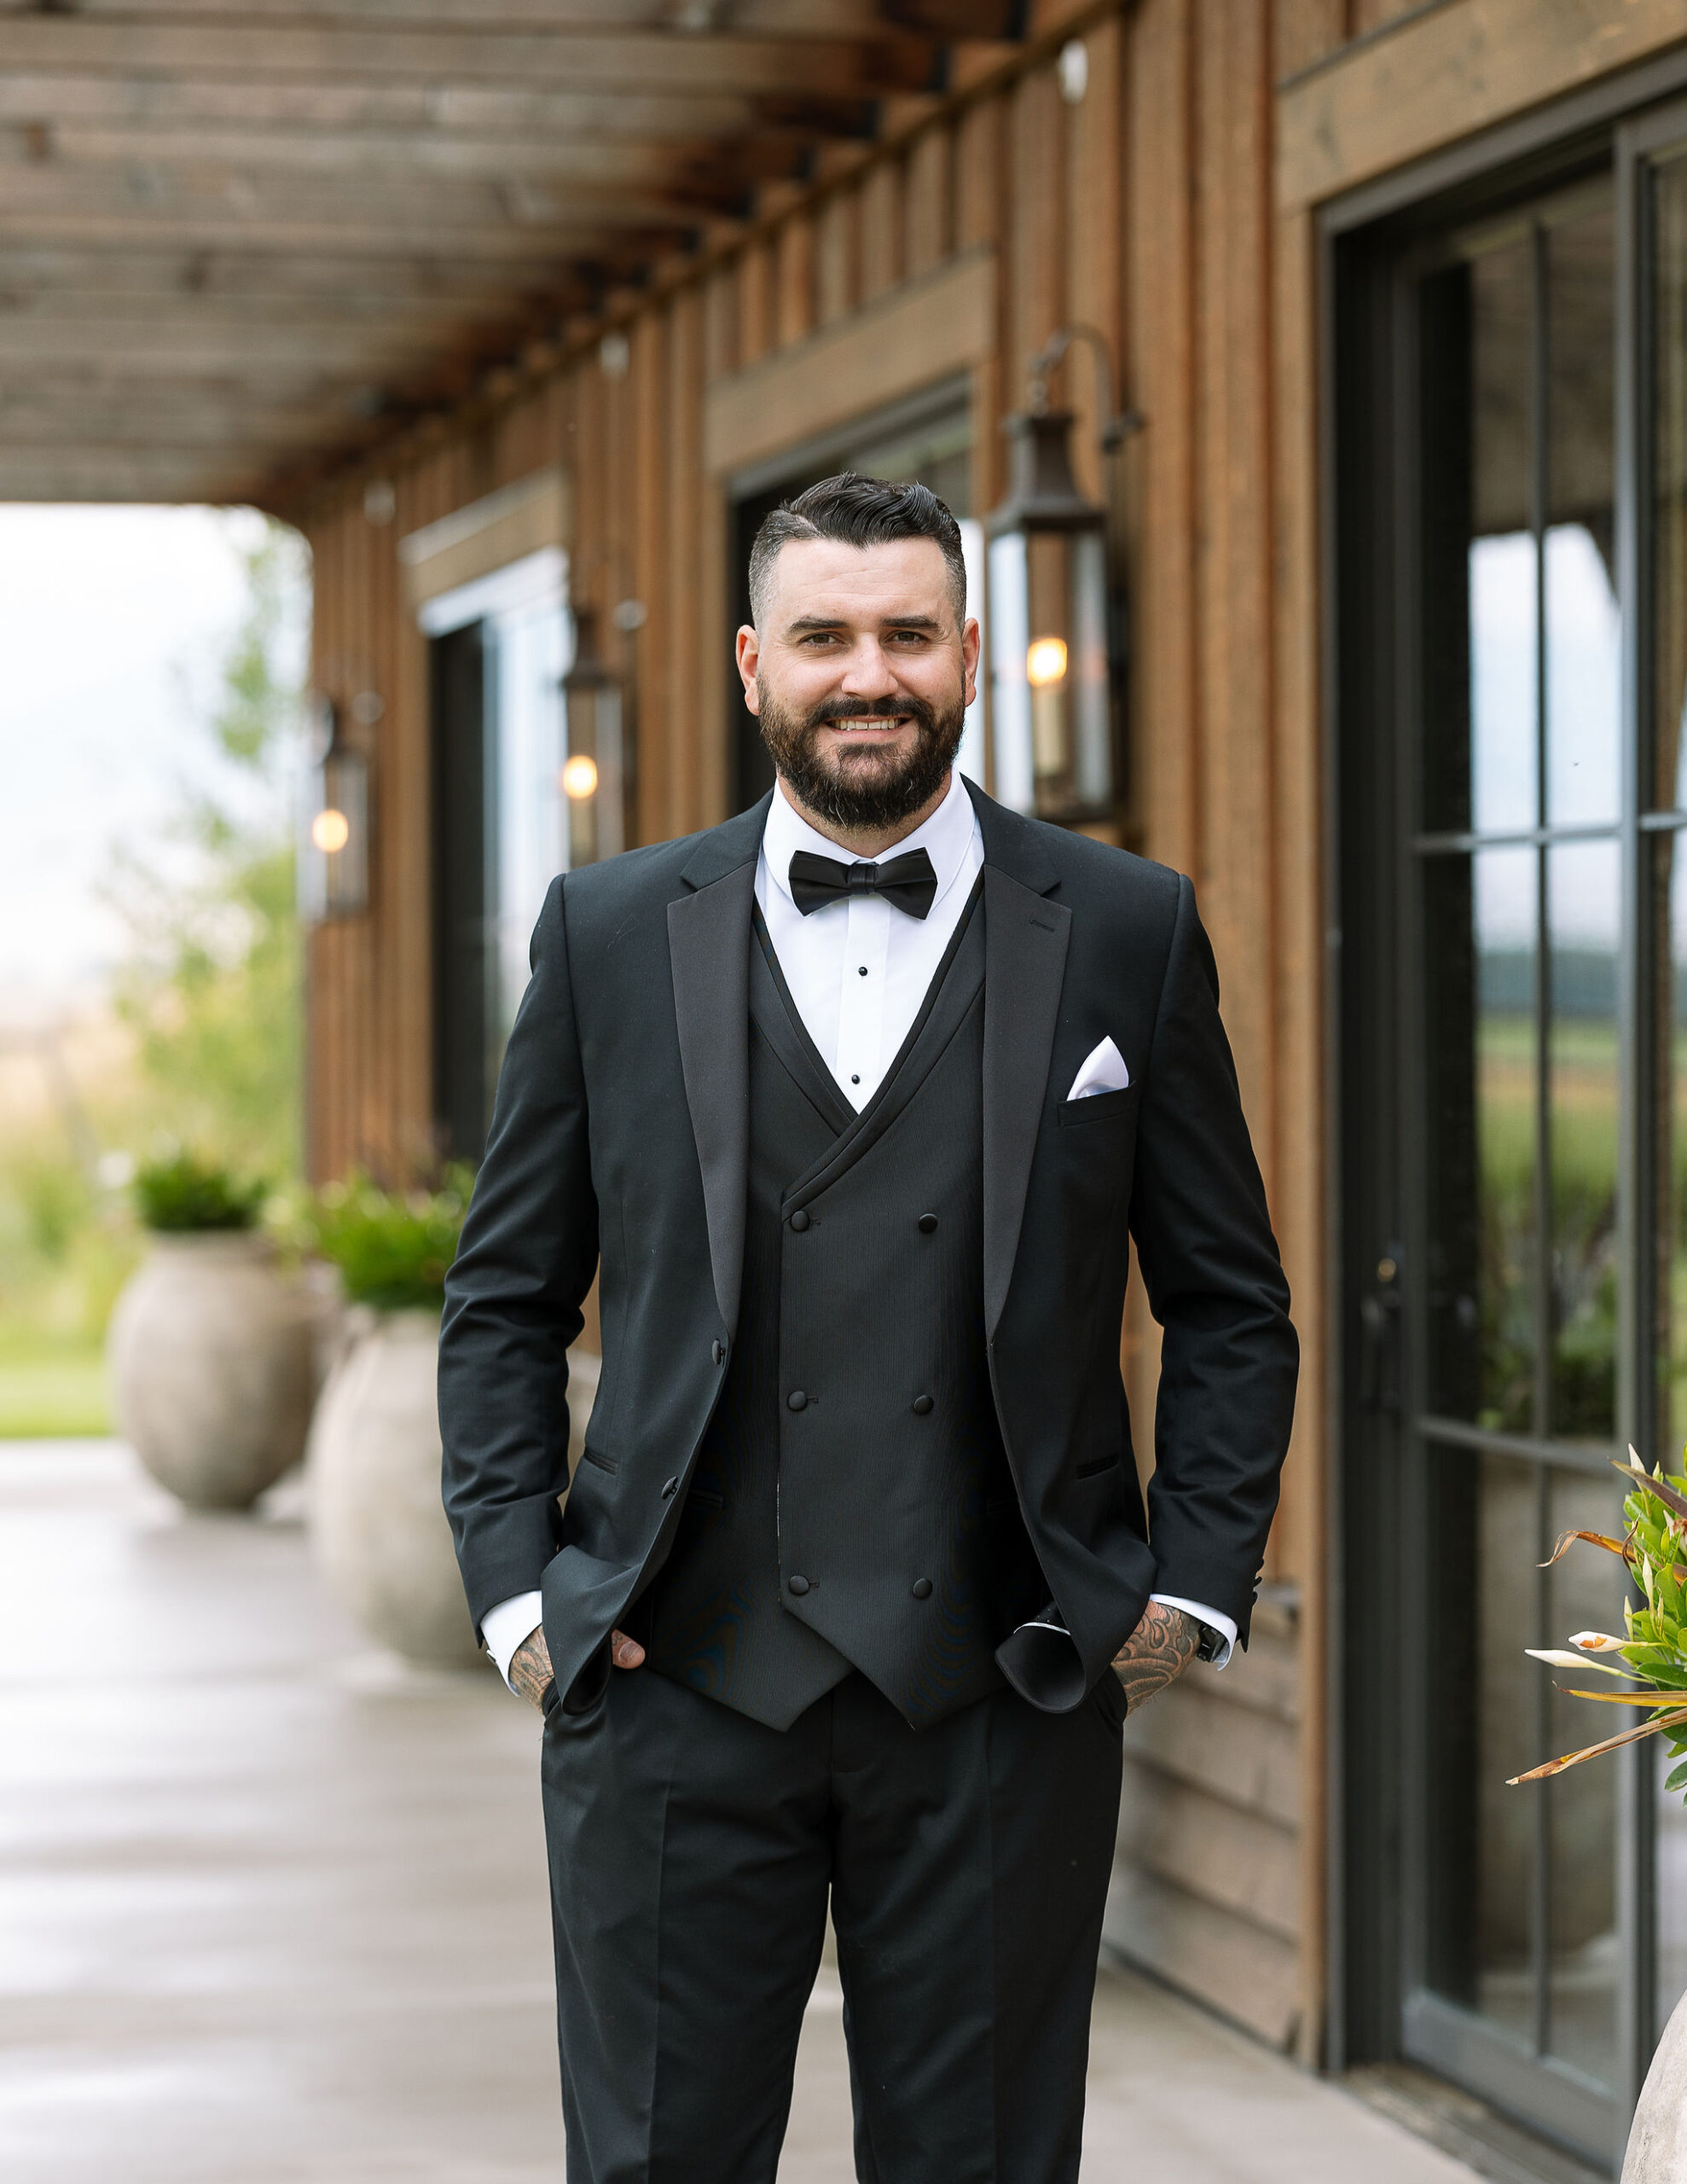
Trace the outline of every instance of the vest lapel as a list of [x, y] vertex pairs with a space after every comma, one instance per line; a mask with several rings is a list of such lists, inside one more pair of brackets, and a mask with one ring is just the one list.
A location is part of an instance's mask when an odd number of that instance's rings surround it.
[[[1011, 816], [976, 795], [985, 838], [984, 898], [986, 962], [983, 1083], [984, 1303], [986, 1333], [993, 1335], [1006, 1303], [1013, 1269], [1058, 1019], [1071, 918], [1069, 908], [1047, 899], [1043, 889], [1055, 885], [1054, 875], [1015, 855], [1017, 828], [1001, 827]], [[1026, 877], [1016, 877], [1009, 864], [1022, 866]]]
[[683, 875], [697, 890], [667, 906], [670, 961], [682, 1073], [702, 1180], [713, 1281], [719, 1309], [730, 1339], [736, 1333], [742, 1273], [748, 1167], [749, 950], [757, 854], [766, 810], [765, 802], [707, 836]]

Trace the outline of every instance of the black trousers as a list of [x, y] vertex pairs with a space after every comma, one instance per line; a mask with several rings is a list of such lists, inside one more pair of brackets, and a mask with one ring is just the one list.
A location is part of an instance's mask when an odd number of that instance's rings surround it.
[[583, 1716], [547, 1711], [542, 1774], [553, 1898], [568, 2184], [774, 2184], [789, 2110], [798, 2033], [820, 1958], [828, 1898], [837, 1933], [861, 2184], [1074, 2184], [1078, 2175], [1093, 1989], [1120, 1799], [1122, 1698], [1112, 1681], [1069, 1716], [1041, 1715], [1006, 1688], [917, 1734], [863, 1677], [851, 1676], [781, 1734], [644, 1669], [612, 1674], [605, 1699]]

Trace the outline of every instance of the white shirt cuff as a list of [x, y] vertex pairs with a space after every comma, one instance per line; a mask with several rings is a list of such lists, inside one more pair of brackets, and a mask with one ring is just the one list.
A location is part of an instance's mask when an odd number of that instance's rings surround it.
[[482, 1639], [507, 1685], [512, 1658], [523, 1642], [542, 1623], [542, 1599], [540, 1591], [536, 1589], [500, 1602], [485, 1614], [480, 1625]]
[[1237, 1635], [1237, 1625], [1233, 1619], [1202, 1603], [1181, 1597], [1157, 1594], [1151, 1594], [1151, 1600], [1162, 1605], [1177, 1608], [1219, 1633], [1224, 1642], [1221, 1649], [1211, 1664], [1216, 1670], [1224, 1668], [1231, 1658]]

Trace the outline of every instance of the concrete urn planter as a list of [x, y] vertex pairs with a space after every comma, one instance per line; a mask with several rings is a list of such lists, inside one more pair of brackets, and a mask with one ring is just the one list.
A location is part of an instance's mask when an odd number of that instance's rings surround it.
[[269, 1241], [243, 1231], [156, 1235], [151, 1252], [117, 1301], [108, 1336], [107, 1359], [117, 1426], [154, 1478], [190, 1507], [243, 1509], [303, 1455], [313, 1401], [313, 1339], [318, 1308], [304, 1289], [280, 1274]]
[[1645, 2080], [1629, 2135], [1621, 2174], [1621, 2184], [1687, 2184], [1687, 1995], [1677, 2006], [1663, 2033]]
[[[310, 1525], [316, 1561], [333, 1593], [374, 1640], [414, 1663], [437, 1667], [468, 1666], [479, 1658], [441, 1497], [441, 1446], [435, 1391], [439, 1316], [433, 1311], [404, 1310], [378, 1315], [354, 1307], [351, 1343], [329, 1377], [311, 1429], [308, 1460]], [[570, 1407], [583, 1413], [589, 1406], [583, 1399]]]

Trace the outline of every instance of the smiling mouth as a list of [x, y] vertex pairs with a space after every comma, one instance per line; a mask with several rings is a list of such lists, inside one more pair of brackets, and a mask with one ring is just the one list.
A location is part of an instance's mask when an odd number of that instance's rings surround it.
[[912, 714], [898, 714], [846, 717], [820, 723], [840, 735], [886, 735], [898, 732], [912, 720]]

